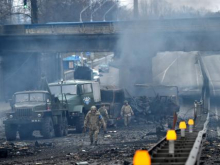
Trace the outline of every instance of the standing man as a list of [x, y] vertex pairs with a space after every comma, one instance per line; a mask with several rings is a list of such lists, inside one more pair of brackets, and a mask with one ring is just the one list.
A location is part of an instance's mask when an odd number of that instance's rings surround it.
[[100, 108], [99, 107], [98, 111], [102, 116], [105, 122], [107, 128], [107, 124], [109, 117], [107, 110], [105, 106], [105, 104], [102, 104]]
[[132, 115], [134, 115], [133, 111], [130, 105], [129, 106], [127, 99], [126, 101], [125, 99], [124, 104], [121, 109], [121, 116], [124, 117], [124, 125], [127, 127], [129, 125], [131, 118]]
[[99, 123], [102, 122], [104, 130], [105, 133], [106, 131], [106, 125], [102, 116], [97, 110], [96, 106], [92, 106], [90, 111], [87, 114], [85, 118], [84, 125], [84, 129], [89, 128], [89, 132], [91, 145], [93, 145], [93, 141], [94, 139], [94, 144], [97, 145], [99, 131], [100, 125]]

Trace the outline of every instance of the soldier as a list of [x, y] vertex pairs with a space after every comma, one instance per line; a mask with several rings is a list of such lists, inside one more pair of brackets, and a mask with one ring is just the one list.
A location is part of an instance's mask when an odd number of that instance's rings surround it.
[[124, 117], [124, 125], [127, 127], [129, 125], [131, 118], [132, 115], [134, 115], [133, 111], [130, 105], [129, 106], [127, 99], [126, 101], [125, 99], [124, 104], [121, 109], [121, 116]]
[[92, 106], [90, 111], [87, 114], [85, 118], [84, 125], [84, 127], [85, 131], [87, 127], [89, 128], [89, 132], [91, 145], [93, 144], [93, 135], [94, 137], [94, 144], [97, 145], [98, 136], [99, 130], [100, 124], [99, 126], [100, 121], [102, 122], [104, 130], [105, 133], [106, 131], [106, 126], [104, 120], [102, 116], [97, 110], [96, 106]]
[[98, 113], [99, 111], [102, 116], [105, 122], [107, 128], [107, 124], [109, 117], [107, 110], [105, 106], [105, 104], [101, 104], [103, 105], [98, 109]]

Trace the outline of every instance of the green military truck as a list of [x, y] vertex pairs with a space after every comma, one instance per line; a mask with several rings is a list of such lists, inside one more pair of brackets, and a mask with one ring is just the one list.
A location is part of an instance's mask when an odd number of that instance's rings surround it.
[[[68, 113], [67, 106], [65, 102], [61, 102], [58, 98], [53, 96], [49, 91], [45, 90], [39, 90], [35, 91], [30, 91], [18, 92], [14, 94], [12, 99], [10, 102], [12, 108], [11, 112], [7, 114], [7, 119], [3, 122], [5, 125], [5, 132], [7, 140], [11, 141], [16, 139], [17, 132], [19, 132], [20, 139], [24, 140], [30, 138], [32, 135], [34, 130], [39, 130], [44, 138], [51, 138], [55, 135], [56, 136], [64, 136], [68, 134], [68, 128], [67, 117]], [[65, 95], [63, 95], [62, 98], [65, 99]]]
[[98, 82], [91, 81], [87, 80], [68, 80], [59, 82], [51, 83], [50, 82], [49, 86], [51, 93], [56, 96], [61, 100], [63, 95], [65, 95], [68, 107], [68, 124], [76, 127], [76, 131], [80, 133], [81, 132], [83, 131], [84, 122], [84, 118], [87, 113], [90, 109], [92, 105], [100, 105], [101, 101], [100, 86]]

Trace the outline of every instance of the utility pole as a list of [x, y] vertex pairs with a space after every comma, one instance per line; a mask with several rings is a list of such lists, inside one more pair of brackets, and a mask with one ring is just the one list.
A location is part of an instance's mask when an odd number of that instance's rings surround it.
[[38, 9], [37, 0], [31, 0], [31, 23], [33, 24], [37, 24], [38, 22]]
[[134, 10], [133, 8], [134, 14], [134, 18], [137, 19], [138, 19], [139, 15], [138, 2], [138, 0], [134, 0]]

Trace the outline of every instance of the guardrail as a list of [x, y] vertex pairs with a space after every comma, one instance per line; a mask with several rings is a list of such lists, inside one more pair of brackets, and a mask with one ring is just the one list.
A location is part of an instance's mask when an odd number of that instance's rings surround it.
[[204, 125], [204, 126], [203, 130], [199, 132], [194, 144], [192, 149], [190, 153], [186, 163], [185, 165], [192, 165], [199, 164], [200, 159], [199, 161], [201, 155], [203, 143], [205, 141], [207, 129], [207, 126], [209, 122], [209, 113], [207, 116], [207, 119]]
[[199, 164], [202, 150], [203, 142], [204, 142], [206, 138], [207, 128], [209, 121], [209, 115], [208, 111], [210, 108], [210, 94], [209, 83], [209, 79], [206, 73], [204, 68], [205, 68], [202, 60], [200, 54], [198, 54], [198, 62], [199, 62], [203, 77], [203, 81], [202, 96], [203, 108], [202, 112], [198, 112], [201, 113], [202, 117], [198, 118], [202, 121], [198, 121], [201, 122], [204, 120], [204, 116], [207, 115], [202, 131], [199, 132], [189, 156], [185, 165], [192, 165]]

